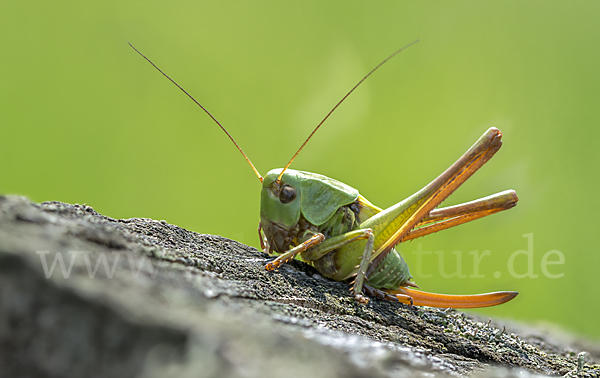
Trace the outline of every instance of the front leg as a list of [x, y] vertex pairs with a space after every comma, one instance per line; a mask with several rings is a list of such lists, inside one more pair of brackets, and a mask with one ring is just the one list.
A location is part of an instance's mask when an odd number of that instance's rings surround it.
[[302, 252], [323, 242], [326, 239], [322, 233], [318, 233], [299, 245], [291, 249], [283, 254], [279, 256], [274, 260], [266, 264], [266, 269], [270, 271], [280, 267], [282, 264], [294, 258], [298, 254]]
[[[319, 259], [328, 253], [341, 247], [355, 242], [359, 240], [367, 239], [358, 269], [353, 285], [352, 290], [354, 292], [356, 301], [363, 304], [367, 304], [370, 300], [363, 293], [363, 288], [366, 294], [380, 297], [384, 294], [381, 290], [374, 289], [369, 286], [363, 285], [367, 276], [367, 270], [371, 263], [371, 257], [373, 253], [374, 237], [372, 229], [368, 228], [350, 231], [344, 234], [333, 237], [326, 240], [323, 234], [319, 233], [313, 236], [308, 240], [279, 256], [274, 260], [266, 265], [266, 269], [270, 271], [280, 267], [284, 263], [290, 260], [300, 253], [305, 252], [302, 256], [306, 261], [314, 261]], [[398, 300], [395, 296], [389, 295], [389, 297]]]
[[[310, 238], [299, 245], [291, 249], [279, 256], [274, 260], [266, 265], [266, 270], [273, 270], [280, 267], [284, 263], [290, 260], [300, 253], [305, 252], [302, 256], [305, 261], [313, 261], [319, 259], [329, 252], [360, 239], [364, 239], [368, 237], [368, 234], [373, 232], [369, 229], [364, 230], [354, 230], [338, 236], [327, 239], [327, 241], [322, 233], [315, 234]], [[268, 243], [264, 248], [268, 251]]]

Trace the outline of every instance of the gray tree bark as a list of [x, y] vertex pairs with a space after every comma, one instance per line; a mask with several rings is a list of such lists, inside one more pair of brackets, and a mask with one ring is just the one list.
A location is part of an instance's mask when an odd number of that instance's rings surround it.
[[[373, 298], [367, 306], [355, 303], [346, 283], [327, 280], [309, 265], [296, 260], [271, 273], [264, 269], [267, 255], [251, 247], [218, 236], [197, 234], [162, 221], [140, 218], [117, 220], [98, 214], [91, 207], [54, 202], [35, 204], [22, 197], [0, 197], [0, 377], [17, 377], [397, 377], [415, 377], [480, 375], [497, 377], [555, 375], [599, 376], [600, 345], [571, 338], [554, 338], [550, 333], [512, 324], [504, 332], [499, 321], [486, 322], [461, 312], [403, 305]], [[590, 354], [585, 358], [576, 354], [584, 349]]]

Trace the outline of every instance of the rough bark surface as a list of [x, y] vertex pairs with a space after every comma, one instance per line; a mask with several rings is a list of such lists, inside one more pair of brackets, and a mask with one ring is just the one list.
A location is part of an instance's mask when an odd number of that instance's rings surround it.
[[600, 346], [571, 339], [558, 339], [528, 327], [508, 326], [504, 333], [496, 320], [490, 324], [453, 310], [443, 311], [374, 299], [366, 306], [355, 303], [346, 284], [325, 279], [306, 263], [294, 261], [273, 272], [265, 271], [266, 254], [226, 238], [191, 232], [165, 222], [139, 218], [116, 220], [97, 213], [91, 207], [54, 202], [35, 204], [22, 197], [0, 197], [0, 377], [226, 377], [388, 377], [475, 376], [517, 377], [576, 374], [579, 352], [585, 349], [588, 354], [579, 370], [579, 376], [600, 376]]

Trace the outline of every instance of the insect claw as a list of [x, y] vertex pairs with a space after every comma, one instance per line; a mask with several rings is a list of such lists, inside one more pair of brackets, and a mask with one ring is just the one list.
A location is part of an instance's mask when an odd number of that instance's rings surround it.
[[361, 303], [359, 304], [367, 305], [369, 302], [369, 298], [361, 294], [355, 294], [355, 298], [356, 302]]
[[399, 300], [396, 296], [385, 293], [386, 294], [384, 298], [384, 299], [392, 301], [399, 302]]
[[265, 266], [265, 269], [269, 271], [272, 271], [280, 267], [283, 263], [281, 260], [276, 260], [278, 259], [274, 257], [270, 257], [266, 259], [268, 261]]

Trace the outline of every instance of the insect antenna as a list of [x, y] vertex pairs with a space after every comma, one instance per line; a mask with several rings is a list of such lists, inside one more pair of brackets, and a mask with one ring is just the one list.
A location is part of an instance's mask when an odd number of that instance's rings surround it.
[[227, 135], [249, 164], [261, 182], [263, 181], [263, 177], [260, 174], [247, 156], [233, 138], [228, 132], [214, 116], [202, 105], [183, 88], [172, 79], [148, 58], [137, 49], [129, 42], [127, 42], [134, 50], [146, 60], [163, 75], [175, 85], [202, 109], [221, 128]]
[[385, 63], [402, 51], [420, 41], [418, 39], [401, 48], [396, 51], [386, 58], [374, 68], [357, 83], [329, 112], [324, 118], [316, 127], [296, 152], [288, 163], [281, 172], [277, 180], [279, 181], [285, 172], [289, 167], [303, 148], [321, 126], [338, 107], [356, 88]]

